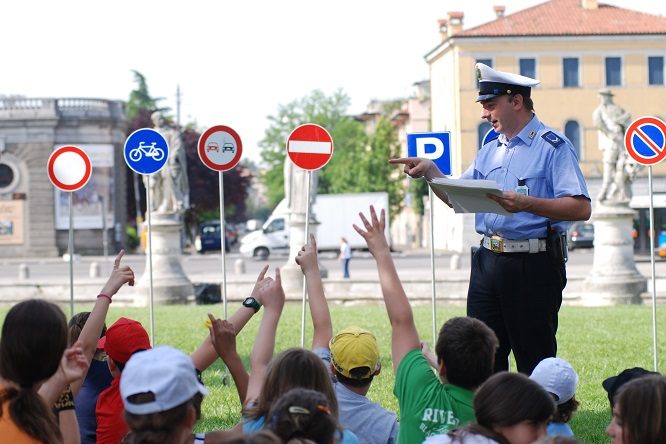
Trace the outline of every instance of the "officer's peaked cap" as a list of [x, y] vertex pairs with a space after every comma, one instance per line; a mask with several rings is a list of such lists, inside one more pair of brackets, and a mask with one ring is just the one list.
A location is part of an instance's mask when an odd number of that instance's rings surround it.
[[476, 73], [479, 84], [479, 94], [475, 102], [487, 100], [503, 95], [514, 94], [522, 94], [529, 98], [531, 91], [531, 87], [538, 85], [541, 81], [524, 76], [512, 73], [498, 71], [482, 63], [476, 63]]

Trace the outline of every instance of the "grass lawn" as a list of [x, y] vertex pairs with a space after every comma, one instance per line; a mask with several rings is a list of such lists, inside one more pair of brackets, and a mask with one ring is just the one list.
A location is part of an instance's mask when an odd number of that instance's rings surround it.
[[[581, 405], [571, 424], [575, 434], [584, 444], [608, 443], [605, 429], [610, 419], [609, 403], [600, 382], [607, 377], [619, 373], [622, 369], [637, 366], [653, 369], [651, 306], [625, 306], [594, 308], [572, 307], [564, 306], [560, 312], [560, 326], [558, 336], [559, 356], [569, 361], [579, 374], [580, 380], [576, 396]], [[390, 357], [390, 325], [383, 305], [366, 305], [344, 306], [332, 305], [331, 310], [335, 331], [353, 323], [373, 331], [377, 337], [383, 359], [383, 368], [380, 376], [376, 378], [368, 396], [389, 409], [397, 411], [397, 402], [392, 393], [394, 378]], [[160, 306], [155, 309], [155, 344], [170, 344], [188, 353], [195, 349], [208, 332], [203, 325], [208, 311], [220, 316], [223, 307], [219, 306]], [[240, 405], [234, 387], [223, 384], [224, 370], [219, 361], [204, 373], [204, 381], [211, 391], [203, 403], [203, 417], [197, 426], [197, 431], [206, 431], [231, 427], [239, 420]], [[300, 304], [287, 304], [278, 331], [276, 343], [277, 351], [300, 344]], [[238, 338], [238, 350], [247, 366], [251, 349], [262, 311], [248, 323]], [[136, 319], [149, 329], [149, 308], [112, 307], [108, 317], [107, 326], [120, 316]], [[429, 305], [414, 306], [414, 314], [421, 338], [430, 342], [432, 338], [431, 311]], [[464, 315], [464, 307], [438, 306], [438, 324], [453, 316]], [[664, 369], [664, 346], [659, 344], [659, 368]], [[658, 307], [658, 325], [663, 325], [666, 320], [663, 307]], [[313, 335], [309, 318], [306, 325], [306, 339]], [[77, 306], [76, 311], [89, 310], [91, 307]], [[4, 318], [7, 308], [0, 309], [0, 317]], [[232, 314], [235, 308], [232, 304], [228, 311]], [[70, 307], [63, 307], [67, 314]]]

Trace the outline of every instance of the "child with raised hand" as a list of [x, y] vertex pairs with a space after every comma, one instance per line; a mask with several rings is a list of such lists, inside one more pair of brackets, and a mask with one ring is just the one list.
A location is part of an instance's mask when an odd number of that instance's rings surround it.
[[[269, 410], [277, 399], [292, 388], [306, 388], [325, 393], [331, 411], [335, 418], [339, 417], [336, 398], [328, 371], [320, 358], [310, 351], [300, 348], [287, 349], [272, 359], [277, 326], [284, 303], [285, 296], [281, 284], [279, 269], [276, 269], [276, 279], [268, 285], [264, 305], [266, 309], [257, 334], [251, 356], [251, 369], [246, 398], [244, 404], [242, 429], [244, 433], [254, 432], [265, 428]], [[357, 437], [346, 429], [337, 439], [339, 443], [350, 444], [358, 443]]]
[[388, 411], [378, 404], [369, 400], [367, 395], [374, 377], [380, 373], [381, 363], [375, 336], [370, 332], [355, 326], [346, 327], [333, 337], [330, 313], [323, 289], [318, 263], [316, 242], [314, 236], [310, 235], [309, 243], [302, 247], [296, 258], [306, 279], [308, 298], [314, 330], [312, 349], [326, 364], [333, 377], [333, 384], [338, 402], [340, 423], [355, 434], [361, 443], [376, 444], [396, 443], [398, 433], [398, 426], [396, 414]]
[[555, 410], [555, 405], [551, 395], [544, 390], [538, 383], [519, 373], [500, 372], [492, 376], [481, 385], [474, 397], [474, 409], [476, 416], [476, 423], [468, 425], [446, 434], [433, 436], [427, 439], [423, 444], [531, 444], [540, 439], [546, 437], [546, 425]]
[[384, 234], [386, 213], [382, 210], [378, 218], [375, 208], [370, 206], [370, 220], [359, 213], [364, 228], [354, 225], [355, 230], [364, 238], [372, 255], [376, 260], [382, 292], [392, 330], [392, 360], [396, 376], [394, 392], [399, 402], [400, 410], [400, 427], [398, 442], [407, 444], [422, 442], [430, 436], [444, 433], [474, 420], [473, 391], [492, 374], [495, 352], [498, 342], [494, 333], [481, 321], [467, 317], [450, 318], [442, 327], [435, 347], [438, 367], [436, 376], [421, 351], [421, 346], [410, 305], [400, 281]]

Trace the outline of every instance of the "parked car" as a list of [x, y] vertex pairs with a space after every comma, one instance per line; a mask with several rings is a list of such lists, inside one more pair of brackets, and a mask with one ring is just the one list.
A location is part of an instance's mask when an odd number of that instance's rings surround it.
[[568, 239], [567, 237], [568, 250], [571, 251], [577, 248], [593, 248], [594, 236], [594, 224], [587, 222], [576, 222], [568, 229]]
[[[198, 253], [202, 254], [209, 250], [218, 251], [220, 250], [221, 240], [220, 234], [221, 230], [219, 221], [213, 221], [199, 224], [199, 232], [195, 239], [195, 248]], [[225, 236], [225, 251], [229, 253], [229, 235]]]

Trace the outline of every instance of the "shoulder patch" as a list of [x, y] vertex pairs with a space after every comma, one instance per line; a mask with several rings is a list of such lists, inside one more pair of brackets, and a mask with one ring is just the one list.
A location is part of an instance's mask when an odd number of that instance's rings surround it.
[[482, 147], [491, 142], [497, 139], [498, 139], [499, 135], [500, 134], [493, 131], [486, 134], [486, 135], [482, 141], [481, 147]]
[[564, 139], [553, 132], [549, 131], [540, 136], [544, 139], [555, 148], [557, 148], [565, 142]]

